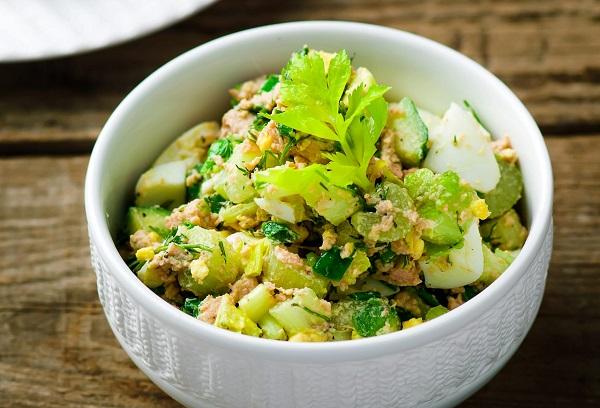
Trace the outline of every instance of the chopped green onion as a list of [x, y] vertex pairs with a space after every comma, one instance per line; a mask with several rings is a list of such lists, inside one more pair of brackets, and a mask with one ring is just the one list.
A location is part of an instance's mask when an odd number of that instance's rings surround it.
[[305, 306], [303, 306], [297, 303], [292, 303], [292, 306], [300, 307], [301, 308], [307, 312], [324, 320], [328, 322], [330, 321], [330, 318], [324, 315], [312, 310], [309, 308]]
[[486, 126], [485, 126], [477, 113], [470, 103], [466, 100], [463, 100], [463, 102], [465, 106], [472, 114], [475, 119], [485, 130], [489, 132], [489, 131]]
[[267, 77], [260, 90], [261, 94], [263, 92], [268, 92], [272, 90], [277, 84], [279, 81], [279, 75], [272, 74], [268, 76]]
[[334, 246], [333, 248], [323, 253], [314, 265], [313, 269], [316, 273], [329, 279], [337, 281], [341, 280], [344, 274], [352, 262], [352, 257], [345, 258], [341, 258], [340, 253], [340, 249]]
[[426, 289], [423, 287], [418, 287], [417, 286], [416, 291], [419, 297], [428, 305], [433, 307], [436, 306], [440, 305], [440, 304], [437, 298]]

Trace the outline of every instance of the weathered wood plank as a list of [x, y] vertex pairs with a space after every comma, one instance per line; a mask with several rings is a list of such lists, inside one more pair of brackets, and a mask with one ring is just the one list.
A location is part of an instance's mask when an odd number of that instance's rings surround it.
[[250, 0], [231, 0], [222, 2], [167, 30], [127, 44], [84, 55], [35, 63], [0, 65], [0, 143], [25, 143], [51, 140], [65, 142], [94, 140], [99, 130], [118, 101], [148, 74], [167, 61], [188, 49], [221, 35], [249, 27], [285, 21], [308, 19], [340, 19], [362, 21], [390, 26], [422, 34], [455, 48], [485, 65], [507, 83], [527, 105], [544, 131], [565, 133], [597, 131], [600, 127], [600, 2], [592, 0], [560, 1], [511, 0], [474, 2], [466, 0], [454, 1], [335, 0], [326, 2], [321, 0], [266, 2]]
[[[0, 159], [0, 290], [0, 406], [47, 407], [120, 407], [177, 406], [131, 363], [114, 338], [104, 318], [95, 290], [95, 279], [90, 267], [82, 202], [86, 156], [70, 157], [20, 157]], [[538, 318], [524, 344], [501, 374], [467, 402], [465, 406], [597, 406], [600, 402], [600, 344], [600, 288], [597, 277], [600, 266], [600, 243], [597, 233], [600, 223], [600, 162], [596, 159], [600, 153], [600, 135], [547, 138], [553, 162], [556, 181], [555, 220], [556, 226], [554, 253], [544, 301]]]

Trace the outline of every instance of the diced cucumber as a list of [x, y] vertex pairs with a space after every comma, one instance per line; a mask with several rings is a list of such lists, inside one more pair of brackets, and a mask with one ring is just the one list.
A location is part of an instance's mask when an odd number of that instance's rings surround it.
[[342, 330], [337, 329], [333, 328], [335, 329], [331, 329], [331, 332], [333, 337], [333, 341], [340, 341], [351, 340], [352, 338], [352, 330], [348, 329]]
[[271, 291], [264, 284], [260, 284], [246, 295], [238, 302], [238, 306], [249, 318], [255, 322], [258, 322], [268, 311], [272, 307], [277, 303]]
[[429, 321], [434, 319], [448, 312], [449, 310], [445, 307], [441, 305], [438, 305], [428, 310], [425, 316], [425, 320]]
[[156, 269], [149, 268], [149, 263], [145, 263], [137, 273], [138, 278], [147, 286], [150, 288], [154, 288], [158, 287], [163, 284], [163, 282], [160, 275]]
[[150, 231], [154, 229], [160, 230], [165, 229], [165, 218], [170, 215], [171, 211], [157, 206], [153, 206], [151, 207], [131, 207], [128, 209], [126, 227], [127, 233], [130, 235], [139, 230], [143, 230]]
[[513, 261], [515, 257], [511, 252], [503, 251], [497, 248], [493, 253], [488, 246], [484, 244], [482, 249], [483, 251], [484, 266], [482, 275], [479, 277], [478, 281], [486, 285], [489, 285], [499, 277]]
[[298, 333], [327, 323], [331, 315], [330, 310], [324, 306], [322, 302], [310, 288], [298, 289], [292, 298], [278, 304], [270, 309], [269, 313], [284, 329], [289, 337]]
[[[391, 201], [396, 212], [393, 218], [393, 223], [385, 228], [381, 225], [383, 218], [381, 214], [366, 212], [359, 212], [354, 214], [351, 219], [351, 224], [361, 235], [370, 240], [381, 242], [392, 242], [404, 238], [411, 228], [411, 224], [409, 220], [406, 216], [406, 212], [414, 210], [414, 204], [406, 189], [396, 184], [388, 182], [384, 182], [377, 190], [377, 194], [383, 199], [386, 199]], [[376, 230], [373, 229], [378, 226]]]
[[350, 264], [348, 268], [345, 272], [341, 280], [337, 281], [332, 281], [333, 286], [343, 286], [347, 287], [356, 283], [357, 279], [367, 272], [371, 266], [370, 261], [365, 251], [357, 250], [352, 258], [352, 262]]
[[508, 163], [502, 160], [497, 160], [500, 171], [500, 180], [494, 189], [483, 195], [490, 212], [489, 218], [496, 218], [503, 214], [513, 207], [521, 197], [523, 186], [522, 176], [520, 170], [516, 165]]
[[228, 163], [223, 170], [214, 176], [213, 177], [213, 187], [215, 191], [233, 203], [242, 203], [250, 200], [257, 194], [249, 177], [241, 171], [234, 164]]
[[447, 257], [441, 257], [434, 259], [428, 257], [420, 258], [419, 263], [424, 274], [426, 286], [431, 288], [450, 289], [470, 284], [479, 278], [483, 271], [483, 262], [482, 241], [480, 236], [477, 222], [473, 222], [464, 235], [464, 240], [462, 247], [451, 249]]
[[254, 277], [259, 276], [262, 272], [264, 261], [265, 256], [268, 252], [270, 247], [268, 242], [266, 239], [262, 239], [250, 245], [248, 252], [248, 257], [245, 264], [244, 269], [244, 275], [248, 277]]
[[500, 178], [500, 171], [492, 150], [490, 134], [476, 121], [473, 115], [453, 102], [444, 116], [440, 134], [435, 138], [431, 140], [431, 147], [422, 165], [439, 174], [449, 170], [455, 172], [466, 182], [476, 190], [485, 193], [494, 189]]
[[261, 152], [257, 145], [253, 142], [249, 140], [244, 140], [243, 142], [238, 144], [234, 147], [231, 155], [227, 161], [233, 165], [243, 167], [244, 163], [250, 162], [257, 158], [261, 156]]
[[262, 317], [258, 323], [259, 326], [262, 330], [262, 337], [264, 338], [276, 340], [287, 340], [287, 336], [285, 331], [281, 325], [269, 314], [267, 314]]
[[138, 182], [135, 189], [136, 193], [135, 205], [143, 207], [157, 205], [168, 208], [174, 208], [184, 203], [186, 196], [186, 188], [185, 184], [186, 174], [186, 165], [185, 161], [175, 161], [156, 166], [143, 173]]
[[403, 310], [402, 320], [408, 320], [413, 317], [425, 317], [426, 314], [430, 307], [418, 293], [416, 287], [404, 287], [394, 298], [397, 307]]
[[350, 299], [342, 300], [332, 305], [332, 317], [331, 321], [336, 330], [352, 330], [362, 337], [368, 337], [387, 333], [397, 331], [400, 323], [395, 309], [390, 306], [388, 300], [384, 298], [372, 297], [365, 300], [354, 300]]
[[294, 169], [284, 166], [278, 166], [259, 172], [255, 172], [253, 176], [255, 185], [263, 198], [276, 199], [298, 195], [305, 199], [307, 205], [332, 224], [337, 225], [341, 223], [360, 208], [360, 203], [354, 192], [347, 188], [340, 187], [328, 182], [327, 176], [322, 173], [322, 165], [311, 165], [301, 169]]
[[369, 277], [367, 278], [356, 287], [355, 290], [350, 291], [347, 293], [358, 292], [375, 292], [379, 293], [383, 297], [388, 297], [394, 295], [400, 291], [400, 287], [395, 286]]
[[202, 122], [184, 133], [168, 146], [154, 162], [153, 167], [170, 162], [184, 160], [189, 169], [204, 159], [208, 148], [219, 136], [220, 129], [217, 122]]
[[439, 133], [440, 133], [442, 125], [442, 118], [426, 110], [419, 108], [417, 108], [420, 117], [423, 121], [427, 127], [428, 131], [428, 140], [432, 140], [436, 138]]
[[304, 200], [299, 196], [290, 196], [280, 200], [265, 198], [255, 198], [254, 200], [257, 205], [268, 213], [275, 217], [290, 223], [295, 224], [305, 219], [306, 219], [306, 212], [304, 206]]
[[232, 225], [238, 221], [238, 217], [243, 216], [250, 216], [255, 214], [258, 207], [254, 202], [247, 202], [249, 203], [244, 203], [226, 207], [222, 207], [219, 213], [219, 218], [223, 221], [224, 225]]
[[427, 220], [427, 226], [422, 232], [422, 236], [423, 240], [439, 245], [454, 245], [462, 239], [462, 233], [459, 227], [456, 217], [447, 212], [440, 211], [433, 205], [425, 204], [419, 210], [419, 214], [423, 219]]
[[243, 311], [235, 307], [233, 300], [229, 294], [223, 295], [223, 298], [218, 309], [215, 322], [215, 326], [235, 332], [242, 333], [252, 336], [258, 337], [262, 334], [262, 330], [252, 320], [247, 317]]
[[405, 97], [397, 104], [391, 104], [389, 109], [390, 113], [388, 119], [388, 127], [394, 131], [394, 144], [395, 150], [402, 163], [408, 167], [416, 167], [424, 158], [427, 152], [428, 133], [428, 129], [421, 118], [413, 101], [409, 97]]
[[309, 329], [297, 333], [289, 337], [288, 341], [293, 342], [324, 342], [329, 340], [330, 336], [325, 332], [318, 330], [313, 329]]
[[282, 247], [275, 247], [270, 250], [267, 256], [263, 274], [263, 280], [271, 282], [277, 286], [288, 289], [297, 288], [311, 288], [319, 297], [323, 297], [327, 292], [329, 280], [314, 273], [305, 265], [304, 261], [300, 259], [301, 264], [287, 261], [288, 256], [287, 250]]
[[328, 221], [332, 224], [337, 226], [357, 211], [360, 207], [360, 203], [357, 197], [350, 190], [336, 186], [330, 185], [327, 192], [322, 193], [320, 199], [311, 205], [319, 215], [323, 216]]
[[517, 213], [514, 209], [510, 209], [500, 217], [486, 221], [481, 224], [481, 233], [483, 238], [494, 246], [504, 250], [514, 250], [522, 248], [527, 237], [527, 230], [522, 224]]
[[422, 168], [407, 175], [404, 179], [404, 185], [416, 203], [419, 215], [425, 222], [425, 228], [422, 235], [423, 240], [435, 245], [454, 245], [462, 239], [462, 232], [473, 217], [471, 207], [474, 202], [482, 202], [472, 188], [462, 182], [455, 172], [449, 171], [442, 174], [434, 174], [430, 169]]
[[225, 238], [223, 234], [214, 230], [209, 230], [196, 226], [190, 229], [184, 227], [180, 227], [183, 236], [187, 237], [189, 244], [201, 244], [210, 248], [210, 252], [203, 251], [200, 258], [192, 262], [199, 263], [204, 270], [202, 274], [196, 274], [196, 278], [191, 270], [186, 270], [178, 275], [179, 284], [183, 290], [189, 291], [200, 297], [210, 294], [216, 295], [224, 293], [229, 289], [229, 285], [235, 281], [240, 271], [240, 255], [234, 250], [229, 242]]

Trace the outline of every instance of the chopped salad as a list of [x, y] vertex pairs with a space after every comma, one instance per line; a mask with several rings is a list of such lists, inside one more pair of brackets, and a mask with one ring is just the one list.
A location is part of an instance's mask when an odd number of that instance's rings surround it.
[[409, 328], [432, 320], [470, 300], [497, 279], [516, 257], [528, 234], [515, 207], [522, 195], [523, 183], [516, 156], [508, 138], [494, 141], [470, 103], [452, 103], [442, 117], [424, 110], [407, 96], [398, 101], [385, 100], [390, 87], [379, 83], [366, 67], [353, 68], [346, 50], [330, 53], [306, 48], [294, 53], [280, 73], [260, 77], [230, 88], [231, 106], [219, 122], [203, 122], [184, 133], [168, 146], [136, 183], [134, 205], [128, 209], [125, 228], [127, 237], [120, 250], [137, 277], [163, 299], [195, 318], [224, 329], [262, 338], [293, 341], [340, 341], [380, 335]]

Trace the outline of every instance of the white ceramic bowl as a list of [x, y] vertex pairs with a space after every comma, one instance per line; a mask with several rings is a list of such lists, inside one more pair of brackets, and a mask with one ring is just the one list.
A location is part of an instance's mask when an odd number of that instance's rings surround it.
[[[348, 22], [299, 22], [257, 28], [230, 35], [195, 48], [157, 70], [126, 97], [107, 122], [92, 153], [86, 180], [85, 200], [93, 266], [96, 272], [99, 296], [111, 328], [128, 355], [159, 387], [184, 405], [210, 407], [377, 407], [446, 406], [458, 403], [480, 388], [503, 366], [519, 346], [533, 322], [542, 298], [552, 244], [552, 172], [546, 148], [537, 126], [525, 107], [505, 85], [475, 62], [435, 42], [394, 29]], [[239, 81], [279, 70], [292, 52], [305, 45], [326, 50], [347, 49], [357, 65], [368, 66], [380, 82], [392, 86], [391, 99], [407, 94], [420, 105], [440, 114], [452, 101], [469, 100], [496, 136], [509, 134], [519, 155], [525, 186], [524, 208], [530, 233], [523, 250], [506, 272], [481, 294], [450, 313], [418, 327], [378, 337], [335, 343], [289, 343], [254, 338], [215, 328], [178, 311], [157, 297], [134, 276], [120, 257], [112, 239], [121, 224], [136, 179], [170, 141], [198, 121], [219, 118], [227, 106], [227, 88]]]

